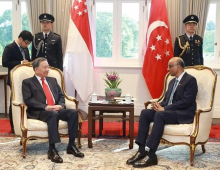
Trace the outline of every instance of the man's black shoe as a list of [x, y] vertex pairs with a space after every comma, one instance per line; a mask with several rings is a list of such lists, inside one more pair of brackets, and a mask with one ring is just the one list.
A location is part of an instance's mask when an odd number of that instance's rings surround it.
[[144, 158], [147, 154], [144, 155], [139, 152], [136, 153], [136, 154], [129, 159], [128, 159], [126, 163], [129, 165], [132, 165], [136, 162]]
[[67, 149], [67, 154], [72, 154], [76, 157], [84, 157], [84, 154], [80, 152], [76, 146], [68, 146]]
[[148, 167], [153, 165], [157, 165], [158, 163], [157, 156], [156, 156], [152, 158], [148, 157], [143, 161], [138, 161], [133, 164], [133, 167], [136, 168]]
[[59, 155], [58, 153], [55, 149], [51, 151], [48, 151], [48, 159], [51, 159], [52, 162], [59, 163], [63, 163], [63, 160]]

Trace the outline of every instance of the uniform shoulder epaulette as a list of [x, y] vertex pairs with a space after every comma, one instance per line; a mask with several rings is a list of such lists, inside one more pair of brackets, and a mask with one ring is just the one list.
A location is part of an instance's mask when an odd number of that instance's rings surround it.
[[42, 34], [41, 33], [41, 32], [39, 32], [34, 35]]
[[182, 34], [177, 37], [181, 37], [185, 35], [183, 34]]
[[203, 38], [197, 34], [194, 34], [195, 37]]
[[53, 32], [55, 35], [60, 36], [59, 34]]

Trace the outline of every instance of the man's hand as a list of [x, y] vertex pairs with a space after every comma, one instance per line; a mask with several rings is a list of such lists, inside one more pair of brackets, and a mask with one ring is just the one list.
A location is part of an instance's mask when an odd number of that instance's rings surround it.
[[164, 107], [163, 107], [157, 102], [153, 102], [152, 105], [152, 109], [156, 111], [164, 111]]
[[62, 109], [64, 108], [60, 105], [52, 105], [54, 106], [48, 105], [45, 109], [48, 111], [57, 111], [57, 112], [61, 110]]
[[44, 109], [48, 111], [53, 111], [54, 106], [52, 106], [49, 105]]
[[54, 111], [59, 111], [64, 108], [60, 105], [54, 105]]
[[29, 62], [29, 61], [24, 59], [23, 61], [22, 59], [22, 64], [25, 63]]

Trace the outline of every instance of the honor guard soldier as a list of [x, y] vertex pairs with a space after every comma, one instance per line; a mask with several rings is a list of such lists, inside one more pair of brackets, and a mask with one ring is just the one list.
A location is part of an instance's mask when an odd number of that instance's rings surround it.
[[197, 26], [197, 24], [199, 21], [198, 17], [195, 15], [188, 15], [183, 21], [183, 22], [185, 25], [185, 31], [186, 33], [177, 37], [176, 36], [174, 47], [174, 56], [178, 56], [182, 58], [184, 60], [185, 66], [203, 65], [203, 38], [196, 34], [195, 33]]
[[55, 20], [53, 16], [50, 14], [44, 13], [39, 16], [39, 18], [42, 32], [40, 32], [34, 35], [33, 39], [32, 52], [32, 61], [37, 58], [40, 57], [45, 57], [47, 60], [50, 66], [55, 67], [63, 71], [63, 60], [62, 45], [61, 36], [51, 31], [53, 24], [54, 20]]

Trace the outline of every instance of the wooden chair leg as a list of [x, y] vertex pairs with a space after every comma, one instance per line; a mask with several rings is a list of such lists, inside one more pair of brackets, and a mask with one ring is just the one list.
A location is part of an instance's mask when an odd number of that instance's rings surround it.
[[206, 152], [205, 145], [201, 145], [203, 153], [205, 153]]
[[21, 146], [22, 144], [22, 139], [21, 137], [20, 144]]
[[193, 166], [194, 164], [194, 158], [195, 148], [195, 144], [191, 144], [190, 147], [190, 165]]
[[27, 138], [23, 138], [22, 140], [23, 150], [23, 158], [26, 158], [26, 151], [27, 147], [26, 149], [27, 142]]
[[78, 147], [81, 148], [82, 147], [81, 143], [82, 129], [82, 122], [79, 122], [79, 123], [78, 127], [79, 125], [78, 133], [78, 140], [77, 138], [78, 143]]

